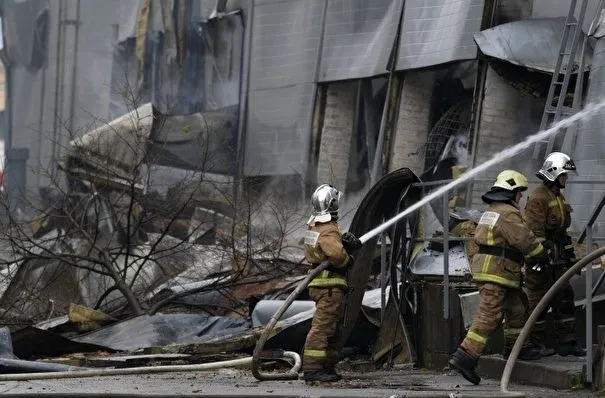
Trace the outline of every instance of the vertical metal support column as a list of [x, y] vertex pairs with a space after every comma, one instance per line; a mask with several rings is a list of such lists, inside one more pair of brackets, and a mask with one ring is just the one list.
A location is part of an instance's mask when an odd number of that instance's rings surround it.
[[449, 210], [448, 205], [447, 194], [444, 194], [443, 199], [443, 258], [444, 262], [443, 275], [443, 315], [444, 319], [449, 319], [449, 227], [448, 229], [449, 221]]
[[247, 15], [245, 15], [245, 22], [243, 22], [244, 36], [242, 52], [242, 61], [240, 67], [239, 103], [238, 120], [238, 128], [236, 148], [236, 156], [233, 186], [232, 194], [234, 203], [237, 204], [239, 192], [244, 178], [245, 144], [247, 129], [246, 123], [247, 119], [249, 82], [251, 59], [251, 42], [253, 19], [253, 14], [255, 2], [251, 1], [247, 9]]
[[9, 148], [6, 149], [6, 163], [4, 167], [4, 183], [8, 199], [9, 210], [12, 211], [18, 208], [24, 208], [27, 204], [26, 192], [27, 182], [27, 162], [29, 158], [29, 148]]
[[[592, 289], [592, 264], [587, 264], [585, 277], [586, 279], [585, 284], [586, 322], [586, 383], [592, 383], [593, 379], [593, 371], [592, 367], [593, 359], [593, 347], [592, 340], [593, 342], [592, 315], [593, 304]], [[586, 231], [586, 241], [587, 253], [592, 252], [593, 234], [592, 224], [588, 223]]]
[[386, 307], [386, 287], [387, 279], [386, 275], [387, 271], [386, 256], [387, 256], [386, 249], [386, 235], [385, 231], [380, 235], [381, 245], [380, 249], [381, 251], [381, 271], [380, 276], [381, 298], [381, 325], [384, 320], [384, 315]]

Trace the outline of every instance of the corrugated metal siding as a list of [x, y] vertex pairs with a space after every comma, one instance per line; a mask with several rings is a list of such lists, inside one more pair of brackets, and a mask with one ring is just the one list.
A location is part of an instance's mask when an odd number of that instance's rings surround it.
[[397, 69], [402, 70], [425, 67], [462, 59], [474, 59], [478, 53], [472, 35], [480, 30], [484, 1], [480, 0], [407, 0], [405, 6], [403, 26], [398, 58]]
[[307, 159], [307, 149], [310, 142], [310, 131], [315, 77], [321, 28], [320, 24], [324, 4], [323, 0], [284, 0], [270, 2], [258, 1], [254, 4], [252, 33], [250, 75], [244, 173], [248, 175], [289, 175], [304, 172]]
[[327, 9], [319, 81], [331, 81], [375, 76], [386, 73], [386, 68], [391, 49], [395, 39], [399, 18], [403, 4], [403, 0], [329, 0]]

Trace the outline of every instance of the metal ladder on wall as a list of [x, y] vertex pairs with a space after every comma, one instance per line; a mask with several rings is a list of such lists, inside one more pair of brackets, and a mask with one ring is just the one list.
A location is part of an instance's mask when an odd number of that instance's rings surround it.
[[[582, 48], [580, 63], [573, 98], [573, 102], [571, 107], [564, 105], [568, 92], [570, 78], [574, 70], [576, 54], [582, 31], [582, 27], [588, 0], [583, 0], [577, 21], [574, 16], [577, 0], [571, 0], [569, 11], [565, 23], [558, 56], [550, 85], [540, 126], [540, 132], [557, 122], [563, 117], [567, 117], [579, 111], [581, 106], [584, 70], [584, 54], [586, 47], [586, 37]], [[533, 159], [541, 161], [548, 153], [552, 152], [555, 145], [556, 135], [547, 140], [537, 142], [534, 148]], [[568, 45], [572, 28], [573, 32], [571, 46]], [[565, 67], [562, 72], [562, 67], [566, 58]], [[546, 152], [542, 151], [546, 143]], [[552, 104], [557, 97], [556, 104]]]

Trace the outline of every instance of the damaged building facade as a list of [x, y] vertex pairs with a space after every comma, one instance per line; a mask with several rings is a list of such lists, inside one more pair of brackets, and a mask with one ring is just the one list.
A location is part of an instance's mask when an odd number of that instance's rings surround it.
[[[451, 155], [467, 168], [480, 163], [499, 151], [538, 130], [548, 86], [555, 63], [570, 1], [522, 0], [483, 1], [479, 0], [442, 1], [428, 6], [422, 1], [211, 1], [109, 1], [97, 4], [79, 0], [47, 1], [4, 1], [4, 60], [8, 71], [7, 150], [7, 186], [34, 192], [52, 183], [57, 174], [53, 165], [66, 152], [71, 139], [119, 117], [148, 102], [163, 115], [199, 115], [221, 121], [207, 132], [207, 145], [215, 158], [201, 166], [198, 148], [183, 137], [153, 137], [153, 163], [205, 171], [226, 177], [226, 181], [253, 179], [279, 181], [301, 199], [315, 183], [330, 181], [349, 194], [361, 191], [386, 172], [407, 166], [420, 176], [440, 159]], [[596, 134], [582, 134], [572, 151], [583, 177], [598, 180], [599, 155], [589, 154]], [[569, 195], [576, 210], [575, 227], [581, 229], [599, 198], [571, 185]], [[588, 1], [583, 31], [598, 17], [599, 1]], [[590, 69], [596, 38], [590, 37], [585, 66]], [[523, 170], [532, 176], [539, 159], [529, 163], [522, 153]], [[489, 182], [475, 182], [475, 191], [481, 191]], [[586, 100], [595, 96], [594, 89], [583, 92]], [[495, 171], [481, 177], [489, 181]], [[481, 205], [474, 194], [472, 204]]]
[[[10, 203], [19, 208], [24, 197], [40, 196], [45, 203], [51, 202], [57, 187], [68, 186], [69, 202], [31, 222], [33, 249], [23, 244], [27, 260], [13, 261], [5, 271], [0, 309], [18, 305], [35, 314], [38, 329], [58, 331], [66, 317], [86, 332], [119, 319], [125, 296], [136, 318], [124, 328], [160, 328], [183, 323], [181, 332], [195, 324], [207, 331], [199, 316], [160, 314], [170, 303], [219, 317], [204, 320], [217, 327], [205, 336], [210, 344], [225, 330], [245, 334], [240, 340], [219, 343], [211, 349], [250, 349], [256, 335], [248, 329], [265, 324], [277, 304], [303, 278], [306, 269], [300, 266], [302, 217], [295, 232], [279, 243], [275, 257], [265, 257], [275, 247], [265, 239], [251, 239], [251, 225], [238, 226], [229, 210], [239, 189], [283, 194], [291, 201], [305, 204], [315, 184], [330, 182], [346, 193], [345, 199], [367, 195], [360, 203], [346, 203], [356, 214], [342, 219], [359, 236], [422, 196], [418, 186], [411, 187], [404, 202], [393, 201], [409, 184], [452, 179], [539, 130], [571, 1], [561, 0], [217, 0], [57, 0], [3, 0], [2, 4], [3, 58], [6, 74], [5, 183]], [[390, 285], [405, 288], [406, 309], [395, 309], [378, 277], [368, 280], [384, 271], [355, 264], [354, 284], [374, 289], [355, 291], [364, 316], [350, 310], [349, 333], [359, 346], [368, 347], [367, 335], [378, 340], [372, 355], [382, 359], [392, 353], [391, 342], [407, 340], [399, 363], [416, 362], [414, 348], [423, 345], [443, 355], [460, 341], [460, 318], [441, 316], [443, 258], [432, 252], [411, 261], [421, 250], [416, 247], [402, 262], [404, 273], [391, 275]], [[601, 115], [562, 135], [555, 145], [573, 154], [582, 184], [570, 183], [566, 191], [574, 210], [573, 228], [581, 232], [602, 194], [604, 133]], [[572, 85], [580, 88], [569, 102], [584, 104], [601, 99], [602, 48], [601, 1], [588, 0], [580, 37], [581, 50], [572, 61]], [[148, 223], [146, 236], [130, 234], [131, 221], [150, 208], [161, 214], [170, 198], [178, 206], [190, 181], [167, 178], [176, 169], [210, 176], [192, 194], [196, 205]], [[456, 192], [474, 209], [483, 208], [479, 197], [502, 167], [515, 167], [532, 179], [546, 148], [534, 155], [533, 147], [475, 179], [472, 190]], [[143, 342], [112, 341], [114, 329], [99, 330], [78, 342], [124, 351], [160, 344], [162, 337]], [[463, 286], [457, 294], [475, 289], [468, 281], [468, 261], [462, 247], [449, 254], [451, 277]], [[76, 231], [79, 241], [65, 238], [65, 214], [82, 203], [93, 204], [76, 214], [86, 222]], [[272, 344], [300, 348], [304, 327]], [[309, 321], [313, 308], [301, 301], [290, 312], [300, 321]], [[442, 328], [445, 321], [452, 331], [447, 341], [419, 337]], [[23, 287], [38, 281], [51, 281], [42, 294], [30, 294]], [[407, 310], [405, 322], [416, 336], [399, 336], [399, 317]], [[229, 253], [215, 245], [223, 230], [230, 232]], [[359, 257], [372, 262], [376, 242]], [[77, 266], [64, 267], [65, 255], [77, 258]], [[87, 251], [115, 257], [90, 260]], [[181, 336], [185, 340], [201, 336], [197, 329]], [[78, 305], [106, 311], [110, 316], [83, 309]], [[25, 337], [19, 351], [33, 345]], [[120, 276], [106, 271], [115, 266]]]

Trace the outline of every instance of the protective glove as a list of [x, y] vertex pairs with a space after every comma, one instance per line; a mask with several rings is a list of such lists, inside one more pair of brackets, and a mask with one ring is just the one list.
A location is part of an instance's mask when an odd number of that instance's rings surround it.
[[362, 245], [361, 241], [353, 234], [349, 232], [345, 232], [342, 236], [342, 243], [345, 250], [350, 256], [352, 254], [359, 249]]
[[561, 255], [561, 258], [567, 260], [572, 263], [575, 263], [576, 259], [575, 249], [574, 249], [572, 240], [570, 236], [566, 235], [562, 242], [563, 244], [563, 251]]
[[553, 243], [548, 241], [546, 241], [542, 243], [545, 249], [539, 256], [535, 256], [526, 258], [526, 264], [532, 271], [537, 272], [545, 272], [550, 267], [551, 263], [551, 251], [548, 247], [552, 246], [544, 243], [546, 242]]
[[351, 255], [347, 256], [349, 257], [346, 263], [344, 266], [338, 267], [336, 267], [332, 265], [328, 267], [328, 270], [335, 273], [340, 275], [346, 278], [347, 276], [348, 270], [352, 268], [354, 264], [355, 260], [355, 258]]
[[554, 243], [552, 241], [548, 240], [543, 240], [542, 244], [545, 250], [544, 251], [548, 256], [551, 260], [555, 257], [556, 251], [556, 247]]
[[548, 263], [538, 263], [532, 266], [531, 265], [531, 270], [535, 272], [546, 272], [549, 268], [550, 264]]

